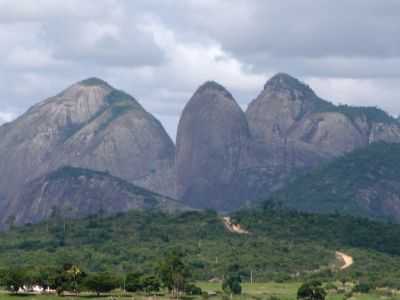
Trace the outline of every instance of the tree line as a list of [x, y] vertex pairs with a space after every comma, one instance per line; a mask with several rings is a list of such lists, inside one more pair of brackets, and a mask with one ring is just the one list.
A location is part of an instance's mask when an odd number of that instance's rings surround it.
[[[34, 287], [40, 287], [43, 292], [55, 292], [60, 296], [66, 293], [71, 293], [78, 295], [83, 291], [87, 291], [92, 292], [99, 296], [104, 293], [108, 293], [118, 288], [125, 292], [136, 293], [141, 292], [147, 295], [152, 295], [158, 293], [165, 288], [172, 297], [179, 298], [184, 295], [202, 295], [203, 291], [191, 281], [192, 275], [189, 267], [183, 260], [183, 255], [176, 251], [167, 254], [151, 274], [144, 274], [139, 272], [129, 273], [123, 276], [118, 276], [110, 272], [93, 272], [87, 273], [76, 264], [66, 263], [58, 268], [41, 268], [35, 269], [13, 268], [0, 271], [0, 285], [4, 287], [11, 293], [27, 292], [32, 291]], [[239, 274], [227, 274], [222, 285], [224, 291], [232, 295], [241, 293], [241, 280]]]

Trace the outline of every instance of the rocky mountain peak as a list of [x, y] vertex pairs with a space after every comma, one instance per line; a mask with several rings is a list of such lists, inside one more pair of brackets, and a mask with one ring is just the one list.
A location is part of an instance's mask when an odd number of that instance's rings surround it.
[[[34, 106], [16, 120], [8, 124], [6, 129], [0, 130], [0, 166], [9, 177], [0, 179], [0, 196], [4, 195], [3, 203], [7, 204], [8, 199], [17, 192], [23, 183], [30, 181], [54, 170], [63, 165], [68, 165], [101, 171], [107, 170], [112, 175], [155, 191], [174, 196], [174, 172], [175, 146], [159, 121], [146, 111], [142, 107], [133, 97], [122, 91], [116, 89], [98, 78], [90, 78], [71, 85], [62, 92]], [[0, 202], [0, 216], [2, 206]]]
[[308, 97], [313, 96], [311, 97], [316, 97], [314, 92], [309, 86], [297, 79], [285, 73], [278, 73], [268, 80], [264, 86], [264, 91], [278, 92], [282, 92], [287, 91], [293, 92], [296, 94], [302, 94]]
[[107, 82], [99, 78], [95, 77], [92, 77], [85, 79], [77, 83], [84, 86], [100, 86], [111, 87]]
[[218, 83], [214, 81], [207, 81], [198, 88], [195, 94], [209, 93], [212, 94], [219, 94], [223, 96], [228, 99], [235, 101], [232, 95], [231, 94], [225, 87]]
[[[245, 155], [245, 148], [250, 134], [246, 118], [243, 112], [230, 93], [220, 85], [214, 82], [207, 82], [200, 87], [186, 105], [179, 122], [177, 140], [176, 164], [177, 176], [177, 196], [188, 204], [198, 208], [210, 208], [222, 210], [227, 210], [237, 207], [236, 198], [236, 187], [233, 183], [234, 176], [239, 171], [241, 158]], [[229, 195], [229, 202], [223, 200]]]

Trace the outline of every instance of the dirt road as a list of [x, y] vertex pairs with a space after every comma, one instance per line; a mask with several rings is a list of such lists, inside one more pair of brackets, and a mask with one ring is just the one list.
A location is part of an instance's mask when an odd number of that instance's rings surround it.
[[354, 262], [353, 257], [350, 256], [342, 252], [336, 251], [336, 256], [339, 260], [343, 262], [343, 264], [340, 268], [340, 270], [344, 270], [350, 267]]
[[230, 217], [224, 217], [223, 220], [223, 222], [228, 231], [233, 232], [231, 233], [244, 234], [249, 234], [249, 231], [246, 230], [242, 228], [240, 224], [233, 224]]

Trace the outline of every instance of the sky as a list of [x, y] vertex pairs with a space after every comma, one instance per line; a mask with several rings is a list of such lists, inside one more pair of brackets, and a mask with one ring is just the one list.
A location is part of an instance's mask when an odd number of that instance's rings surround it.
[[129, 93], [161, 121], [174, 140], [181, 111], [197, 87], [207, 80], [214, 80], [225, 86], [244, 109], [260, 92], [265, 82], [275, 73], [284, 72], [296, 77], [310, 85], [320, 97], [335, 103], [365, 106], [379, 106], [394, 116], [400, 114], [400, 0], [281, 0], [105, 0], [0, 0], [0, 123], [10, 121], [27, 110], [31, 105], [56, 94], [75, 82], [94, 76], [105, 80], [115, 87]]

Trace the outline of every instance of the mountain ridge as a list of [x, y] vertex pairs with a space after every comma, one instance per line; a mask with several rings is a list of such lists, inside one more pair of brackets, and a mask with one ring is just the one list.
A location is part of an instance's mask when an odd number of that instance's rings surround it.
[[181, 200], [195, 208], [209, 208], [221, 211], [231, 211], [248, 206], [260, 199], [264, 199], [287, 184], [290, 178], [310, 171], [327, 162], [379, 141], [394, 143], [400, 142], [400, 122], [376, 107], [355, 107], [344, 105], [335, 105], [319, 97], [308, 85], [285, 73], [278, 73], [267, 81], [261, 91], [244, 112], [227, 89], [215, 81], [208, 81], [200, 85], [186, 105], [180, 118], [175, 146], [159, 120], [146, 111], [135, 98], [96, 77], [87, 78], [68, 87], [60, 93], [33, 106], [23, 115], [12, 122], [0, 126], [0, 168], [10, 176], [0, 178], [0, 208], [4, 208], [21, 186], [63, 166], [68, 166], [103, 171], [158, 193]]

